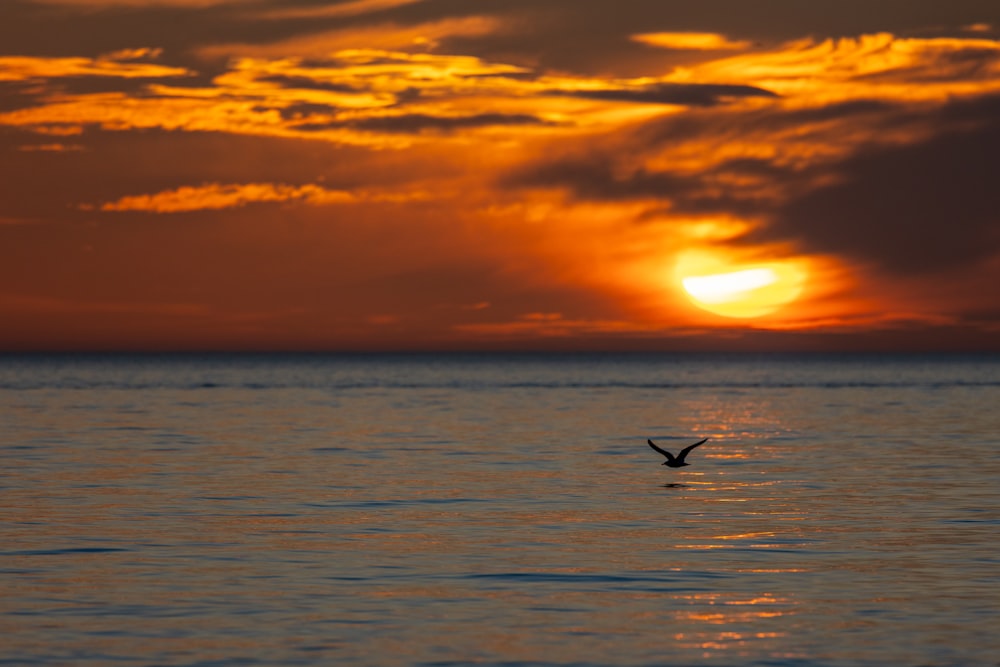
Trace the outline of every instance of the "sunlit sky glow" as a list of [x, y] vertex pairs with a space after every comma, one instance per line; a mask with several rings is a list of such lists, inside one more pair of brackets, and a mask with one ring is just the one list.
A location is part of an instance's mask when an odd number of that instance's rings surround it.
[[0, 7], [0, 350], [124, 349], [341, 350], [368, 349], [1000, 349], [1000, 5], [969, 0], [944, 3], [777, 2], [765, 16], [744, 1], [593, 0], [446, 2], [435, 0], [9, 0]]

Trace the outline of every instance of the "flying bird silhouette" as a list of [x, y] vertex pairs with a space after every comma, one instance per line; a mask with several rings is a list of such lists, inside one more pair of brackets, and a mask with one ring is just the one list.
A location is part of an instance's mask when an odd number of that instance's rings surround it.
[[685, 460], [688, 453], [695, 448], [707, 442], [708, 437], [683, 449], [679, 453], [676, 457], [669, 452], [659, 447], [650, 440], [646, 441], [652, 449], [666, 457], [667, 460], [662, 464], [673, 468], [677, 468], [689, 465]]

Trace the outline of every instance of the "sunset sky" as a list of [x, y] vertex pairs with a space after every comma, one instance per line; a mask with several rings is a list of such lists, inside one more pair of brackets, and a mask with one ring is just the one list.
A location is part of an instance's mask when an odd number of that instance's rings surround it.
[[2, 0], [0, 15], [0, 350], [368, 350], [475, 349], [742, 350], [1000, 350], [1000, 4], [994, 0], [698, 0]]

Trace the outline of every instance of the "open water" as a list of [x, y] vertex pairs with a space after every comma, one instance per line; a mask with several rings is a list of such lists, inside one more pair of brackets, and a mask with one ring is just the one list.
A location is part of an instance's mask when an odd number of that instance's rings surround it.
[[[106, 356], [0, 357], [0, 664], [21, 665], [787, 665], [1000, 665], [1000, 357], [532, 355], [250, 356]], [[667, 469], [645, 443], [648, 436], [672, 451], [707, 436], [682, 470]]]

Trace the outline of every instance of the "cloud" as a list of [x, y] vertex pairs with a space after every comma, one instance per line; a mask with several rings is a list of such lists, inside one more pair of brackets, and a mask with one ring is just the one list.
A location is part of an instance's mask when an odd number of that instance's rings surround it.
[[772, 223], [758, 232], [760, 237], [792, 239], [812, 252], [832, 253], [876, 264], [885, 271], [911, 275], [965, 267], [1000, 254], [1000, 191], [995, 184], [1000, 168], [1000, 95], [947, 108], [932, 116], [946, 131], [925, 141], [903, 146], [872, 147], [826, 168], [827, 185], [812, 189], [781, 204]]
[[666, 172], [653, 172], [640, 168], [619, 176], [615, 161], [610, 161], [602, 149], [588, 155], [572, 156], [542, 163], [530, 168], [522, 167], [502, 181], [505, 185], [516, 187], [568, 188], [578, 199], [603, 200], [666, 199], [688, 192], [695, 184], [692, 179]]
[[973, 33], [989, 33], [993, 31], [993, 26], [988, 23], [973, 23], [962, 27], [965, 31]]
[[734, 50], [742, 50], [752, 47], [751, 43], [747, 41], [731, 41], [723, 35], [715, 33], [691, 32], [660, 32], [658, 33], [643, 33], [632, 35], [631, 39], [636, 42], [659, 48], [676, 50], [717, 51]]
[[150, 48], [113, 53], [101, 58], [72, 57], [68, 58], [48, 58], [21, 56], [0, 56], [0, 81], [26, 81], [75, 77], [145, 78], [150, 79], [191, 76], [193, 72], [185, 68], [167, 66], [144, 62], [130, 62], [139, 58], [155, 57], [158, 53]]
[[425, 0], [350, 0], [337, 4], [326, 4], [313, 6], [285, 7], [277, 7], [273, 9], [256, 10], [252, 15], [258, 19], [274, 20], [281, 19], [320, 19], [349, 17], [378, 12], [414, 4]]
[[712, 106], [734, 99], [750, 97], [777, 97], [774, 93], [759, 87], [742, 85], [710, 84], [658, 83], [641, 87], [628, 88], [585, 90], [559, 91], [556, 93], [588, 99], [656, 104], [692, 106]]
[[437, 131], [447, 131], [503, 126], [544, 125], [548, 122], [533, 115], [523, 114], [481, 113], [472, 115], [450, 116], [439, 116], [424, 114], [410, 114], [375, 116], [362, 119], [351, 125], [359, 129], [386, 132], [399, 132], [410, 133], [428, 130]]
[[[863, 152], [919, 144], [963, 125], [985, 121], [936, 113], [942, 108], [1000, 93], [1000, 79], [983, 76], [994, 67], [1000, 43], [977, 40], [894, 40], [881, 36], [816, 44], [795, 43], [771, 52], [738, 56], [679, 70], [650, 90], [679, 91], [692, 97], [690, 111], [624, 123], [615, 134], [605, 134], [584, 146], [572, 145], [513, 172], [509, 184], [564, 188], [579, 198], [610, 199], [661, 198], [666, 205], [692, 210], [684, 204], [715, 201], [722, 210], [739, 198], [772, 205], [778, 196], [785, 197], [835, 176], [833, 166]], [[746, 104], [732, 106], [703, 104], [726, 92], [746, 95]], [[707, 78], [742, 80], [747, 83], [706, 84], [686, 90], [678, 81]], [[908, 81], [915, 71], [948, 73], [931, 82], [923, 77]], [[582, 90], [573, 95], [616, 96], [620, 93]], [[782, 92], [780, 98], [768, 92], [771, 84]], [[890, 85], [883, 77], [896, 77]]]
[[349, 50], [421, 51], [425, 52], [434, 49], [442, 40], [458, 37], [477, 37], [502, 31], [505, 26], [498, 18], [484, 16], [467, 16], [413, 24], [402, 24], [391, 22], [321, 31], [263, 44], [244, 42], [206, 45], [198, 49], [198, 54], [204, 58], [222, 58], [236, 56], [266, 58], [294, 57], [309, 58], [323, 58], [334, 52]]
[[1000, 41], [978, 38], [899, 38], [887, 32], [835, 40], [793, 42], [768, 52], [754, 52], [702, 63], [678, 71], [676, 79], [683, 80], [689, 77], [741, 82], [762, 87], [785, 97], [798, 99], [800, 104], [829, 104], [851, 99], [879, 99], [906, 102], [942, 102], [953, 96], [978, 95], [1000, 89]]
[[140, 211], [160, 213], [172, 213], [222, 209], [240, 207], [253, 203], [274, 202], [299, 202], [311, 205], [347, 204], [368, 201], [399, 203], [418, 200], [427, 196], [420, 192], [396, 193], [363, 191], [357, 192], [327, 189], [313, 184], [298, 186], [267, 183], [229, 184], [210, 183], [199, 186], [188, 186], [152, 194], [128, 196], [98, 206], [83, 205], [84, 210], [98, 210], [111, 212]]
[[[574, 133], [576, 127], [613, 127], [634, 111], [622, 111], [627, 105], [650, 115], [660, 106], [711, 106], [743, 99], [772, 98], [770, 91], [745, 85], [557, 76], [515, 65], [485, 61], [475, 57], [367, 49], [344, 50], [318, 59], [245, 57], [234, 60], [208, 84], [172, 85], [150, 80], [137, 92], [116, 89], [55, 96], [0, 113], [0, 124], [34, 128], [39, 131], [90, 125], [117, 131], [154, 128], [293, 138], [385, 148], [407, 148], [427, 130], [455, 133], [488, 127], [513, 133], [529, 125]], [[79, 59], [30, 59], [33, 72], [64, 76], [100, 70], [111, 76], [177, 76], [191, 72], [142, 63]], [[23, 63], [0, 62], [0, 76], [28, 78]], [[135, 58], [146, 52], [136, 50], [116, 57]]]
[[255, 202], [273, 202], [295, 200], [314, 201], [318, 199], [325, 200], [353, 201], [353, 197], [349, 193], [328, 191], [316, 186], [293, 186], [256, 183], [252, 184], [208, 184], [196, 187], [183, 187], [150, 195], [141, 195], [124, 197], [116, 201], [103, 204], [98, 209], [104, 211], [146, 211], [160, 213], [171, 213], [210, 209], [219, 209], [243, 206]]
[[[233, 62], [228, 70], [216, 76], [209, 86], [148, 84], [142, 94], [111, 91], [60, 96], [0, 113], [0, 125], [45, 128], [96, 125], [111, 130], [153, 128], [309, 139], [349, 144], [405, 147], [409, 142], [398, 138], [403, 123], [379, 120], [390, 107], [401, 117], [407, 116], [416, 124], [474, 128], [486, 125], [522, 125], [531, 120], [519, 110], [487, 114], [463, 112], [460, 99], [504, 98], [519, 89], [529, 95], [540, 86], [511, 77], [525, 71], [519, 67], [484, 62], [476, 58], [368, 50], [347, 50], [321, 60], [243, 58]], [[85, 59], [30, 59], [28, 64], [10, 59], [0, 62], [0, 77], [23, 79], [39, 74], [67, 76], [80, 72], [105, 71], [112, 75], [139, 75], [141, 64], [98, 63]], [[141, 70], [142, 75], [177, 75], [187, 70]], [[381, 139], [375, 129], [381, 124], [386, 128]], [[355, 129], [369, 124], [363, 132]]]

